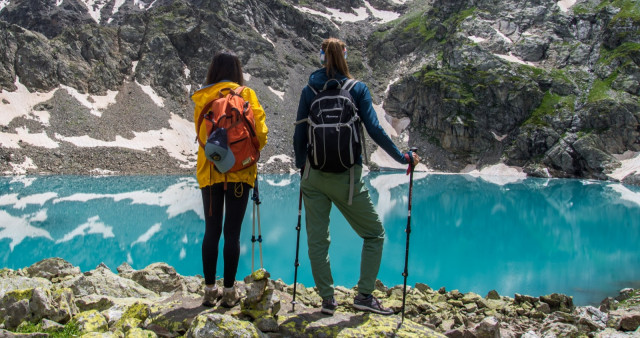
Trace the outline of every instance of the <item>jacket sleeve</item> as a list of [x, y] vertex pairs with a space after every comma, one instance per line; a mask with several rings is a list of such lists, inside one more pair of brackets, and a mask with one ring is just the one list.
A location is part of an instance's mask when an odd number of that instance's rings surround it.
[[242, 93], [245, 100], [248, 100], [251, 107], [253, 111], [254, 115], [256, 130], [256, 134], [258, 138], [260, 145], [259, 151], [263, 149], [267, 142], [268, 134], [268, 128], [266, 124], [266, 114], [263, 108], [259, 102], [254, 90], [247, 87]]
[[407, 162], [402, 152], [397, 147], [379, 123], [375, 109], [373, 107], [370, 92], [366, 84], [360, 82], [351, 90], [357, 92], [355, 99], [356, 99], [359, 111], [358, 112], [368, 133], [375, 143], [379, 145], [383, 150], [399, 163], [406, 164]]
[[[293, 142], [295, 157], [295, 164], [297, 168], [302, 168], [305, 164], [307, 156], [307, 122], [295, 124], [294, 136], [293, 137]], [[296, 118], [296, 122], [308, 118], [310, 101], [312, 97], [312, 92], [306, 85], [301, 92]]]

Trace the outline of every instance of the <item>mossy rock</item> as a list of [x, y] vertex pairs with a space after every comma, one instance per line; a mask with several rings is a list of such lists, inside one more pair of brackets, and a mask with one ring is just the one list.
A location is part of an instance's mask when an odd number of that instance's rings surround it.
[[74, 316], [73, 320], [76, 324], [78, 328], [81, 333], [98, 332], [104, 332], [108, 330], [108, 323], [105, 317], [101, 313], [96, 310], [91, 310], [82, 312]]

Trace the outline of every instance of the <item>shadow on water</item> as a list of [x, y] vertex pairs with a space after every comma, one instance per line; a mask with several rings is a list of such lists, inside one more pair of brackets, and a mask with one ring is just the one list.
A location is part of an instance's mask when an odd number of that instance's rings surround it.
[[[637, 247], [640, 237], [640, 189], [608, 182], [550, 179], [509, 180], [465, 175], [430, 175], [415, 173], [408, 284], [424, 283], [436, 289], [442, 287], [485, 295], [490, 289], [511, 297], [515, 293], [537, 296], [556, 292], [572, 295], [576, 304], [597, 304], [606, 296], [615, 296], [623, 287], [640, 287], [640, 253]], [[103, 262], [113, 270], [126, 261], [138, 270], [159, 260], [173, 265], [182, 276], [202, 274], [201, 241], [204, 230], [200, 191], [193, 177], [175, 176], [79, 177], [75, 176], [0, 177], [0, 264], [11, 269], [23, 268], [47, 257], [62, 257], [86, 272]], [[299, 183], [298, 175], [261, 175], [260, 190], [262, 203], [260, 208], [265, 268], [276, 278], [293, 283]], [[387, 286], [402, 285], [406, 237], [408, 177], [400, 172], [369, 173], [364, 179], [386, 231], [385, 248], [378, 278]], [[334, 207], [331, 213], [331, 262], [335, 284], [353, 288], [358, 279], [361, 241]], [[249, 275], [251, 268], [252, 205], [247, 208], [241, 235], [241, 257], [238, 278]], [[313, 286], [306, 245], [306, 226], [303, 216], [298, 281], [306, 286]], [[256, 268], [259, 264], [257, 243], [254, 256]], [[221, 254], [217, 271], [223, 271]]]

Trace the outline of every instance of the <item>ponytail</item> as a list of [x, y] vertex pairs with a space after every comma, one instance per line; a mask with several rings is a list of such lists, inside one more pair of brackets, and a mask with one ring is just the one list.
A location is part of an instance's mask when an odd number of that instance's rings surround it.
[[348, 78], [352, 78], [349, 72], [346, 60], [346, 44], [342, 41], [336, 38], [328, 38], [323, 41], [321, 47], [321, 53], [324, 53], [324, 65], [326, 69], [326, 73], [329, 78], [335, 78], [336, 73], [340, 73]]

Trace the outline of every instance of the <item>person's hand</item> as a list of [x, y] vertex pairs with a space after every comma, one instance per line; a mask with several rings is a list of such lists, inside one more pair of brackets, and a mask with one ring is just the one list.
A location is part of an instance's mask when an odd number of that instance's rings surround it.
[[418, 154], [416, 153], [418, 152], [412, 152], [412, 156], [413, 160], [412, 166], [417, 166], [420, 161], [420, 158]]

